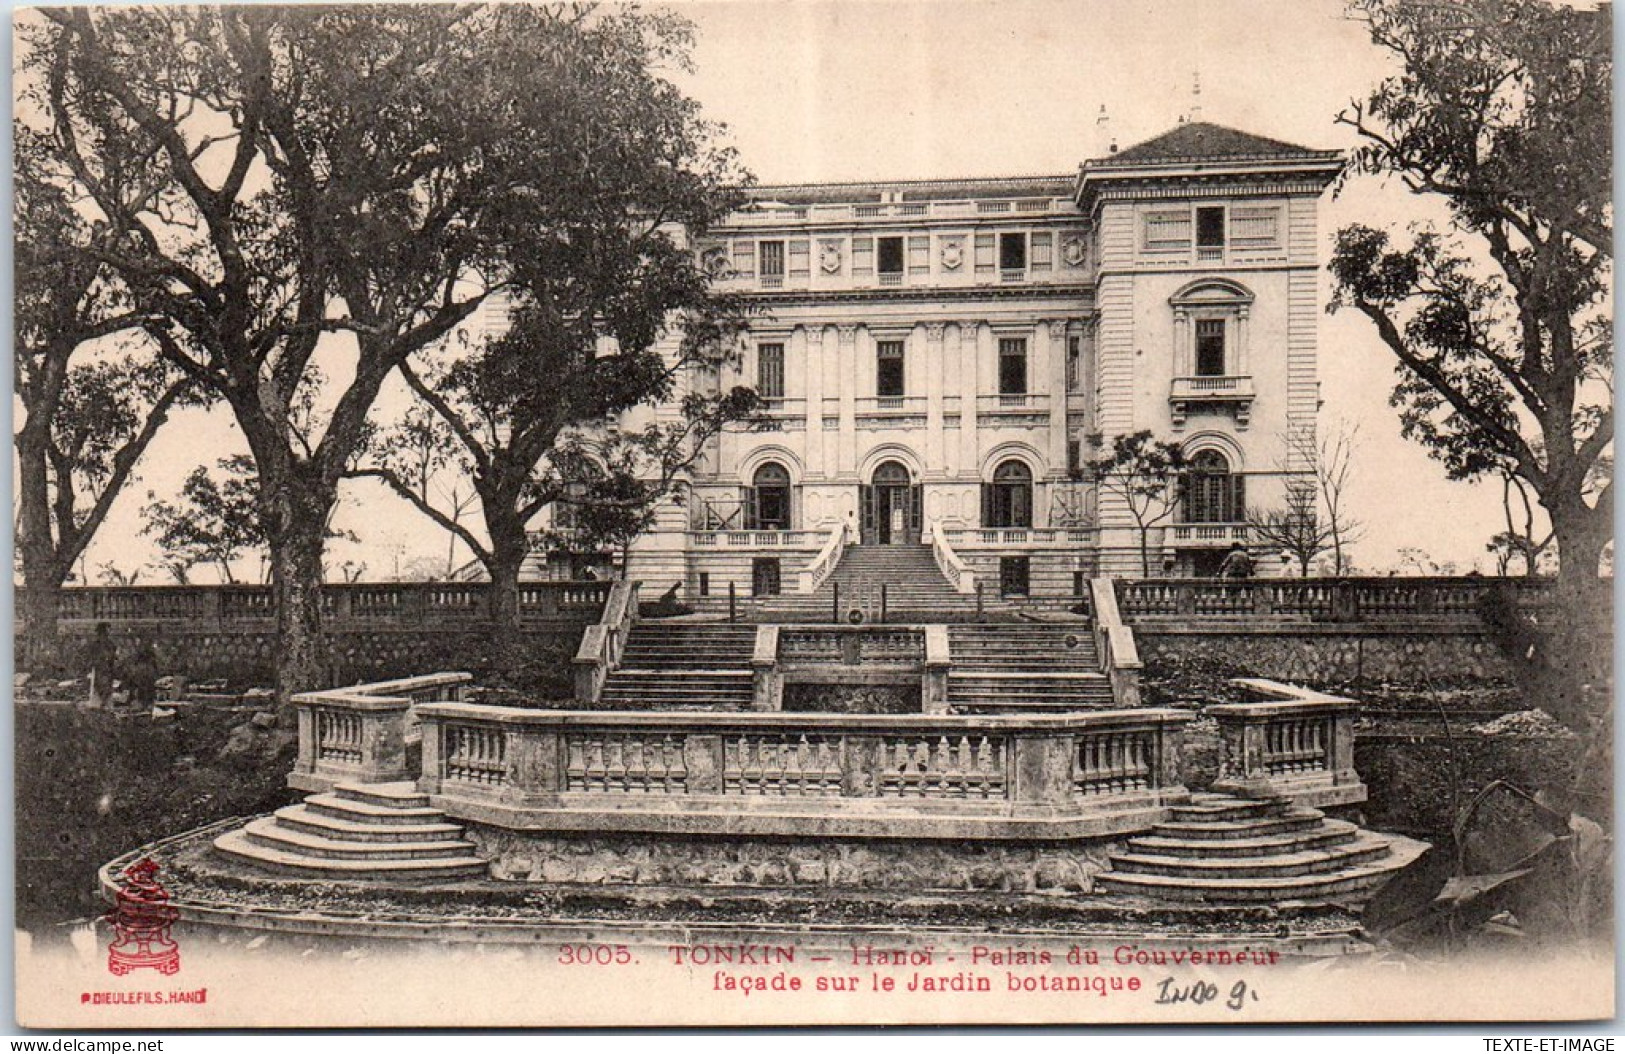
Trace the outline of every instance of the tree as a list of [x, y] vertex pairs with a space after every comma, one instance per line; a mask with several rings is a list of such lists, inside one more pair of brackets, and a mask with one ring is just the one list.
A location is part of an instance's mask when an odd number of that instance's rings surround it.
[[[48, 663], [54, 654], [60, 591], [171, 411], [195, 393], [185, 378], [159, 362], [154, 345], [140, 334], [140, 318], [125, 291], [90, 250], [117, 240], [121, 233], [108, 223], [92, 224], [76, 205], [72, 175], [52, 153], [49, 141], [37, 131], [19, 123], [14, 126], [14, 387], [22, 422], [15, 432], [18, 504], [17, 549], [26, 635], [24, 663]], [[143, 159], [132, 157], [129, 169], [110, 181], [109, 193], [125, 201], [141, 193]]]
[[1297, 561], [1302, 577], [1308, 577], [1313, 562], [1320, 554], [1333, 550], [1334, 536], [1328, 522], [1320, 517], [1316, 489], [1312, 486], [1288, 485], [1285, 505], [1281, 508], [1251, 512], [1248, 517], [1249, 532], [1255, 544], [1284, 551]]
[[142, 512], [147, 522], [142, 532], [154, 536], [164, 555], [165, 567], [187, 569], [202, 564], [214, 564], [223, 583], [235, 583], [232, 565], [246, 551], [263, 547], [265, 539], [259, 527], [257, 486], [252, 459], [244, 454], [218, 460], [217, 465], [226, 474], [223, 482], [202, 465], [192, 471], [183, 483], [178, 503], [152, 499]]
[[1148, 429], [1133, 434], [1116, 436], [1109, 454], [1089, 462], [1100, 489], [1121, 499], [1137, 525], [1143, 577], [1151, 577], [1149, 538], [1151, 529], [1170, 518], [1177, 508], [1177, 480], [1184, 467], [1184, 456], [1178, 445], [1156, 440]]
[[1465, 0], [1448, 4], [1355, 0], [1353, 8], [1377, 45], [1398, 55], [1404, 68], [1339, 117], [1362, 138], [1352, 171], [1395, 176], [1409, 191], [1445, 203], [1453, 220], [1448, 235], [1424, 225], [1402, 246], [1387, 233], [1357, 224], [1340, 231], [1331, 267], [1337, 285], [1332, 308], [1353, 308], [1369, 318], [1398, 363], [1394, 396], [1405, 435], [1422, 443], [1456, 480], [1505, 471], [1525, 481], [1546, 509], [1559, 544], [1562, 577], [1570, 583], [1596, 579], [1600, 553], [1611, 537], [1612, 478], [1597, 471], [1608, 462], [1613, 437], [1611, 295], [1611, 31], [1608, 5], [1591, 12], [1536, 0]]
[[[269, 546], [278, 620], [278, 685], [281, 696], [317, 685], [325, 652], [320, 594], [324, 534], [339, 486], [366, 438], [368, 412], [387, 377], [420, 351], [436, 344], [513, 279], [515, 266], [570, 267], [569, 249], [601, 226], [624, 228], [627, 216], [674, 217], [734, 179], [731, 155], [714, 151], [696, 107], [660, 75], [664, 65], [685, 60], [687, 24], [669, 15], [530, 5], [313, 6], [43, 10], [22, 47], [23, 76], [41, 83], [52, 144], [92, 207], [127, 236], [90, 254], [127, 284], [166, 360], [230, 406], [259, 472], [258, 517]], [[321, 357], [342, 358], [347, 380], [323, 391], [320, 433], [310, 438], [290, 426], [291, 409], [312, 386], [312, 369]], [[116, 175], [140, 158], [152, 158], [151, 192], [134, 202], [116, 192]], [[607, 303], [631, 275], [603, 274]]]
[[1286, 435], [1286, 445], [1296, 461], [1311, 466], [1319, 505], [1319, 523], [1324, 525], [1329, 549], [1333, 557], [1333, 573], [1339, 577], [1350, 573], [1350, 548], [1364, 537], [1364, 523], [1352, 515], [1345, 492], [1353, 475], [1354, 456], [1359, 446], [1359, 425], [1340, 421], [1316, 435], [1312, 430], [1297, 430]]
[[[423, 405], [414, 403], [390, 426], [378, 432], [350, 474], [354, 478], [376, 477], [384, 480], [397, 493], [404, 491], [411, 495], [410, 502], [418, 508], [435, 507], [453, 527], [460, 525], [464, 515], [475, 507], [479, 498], [467, 481], [471, 469], [449, 427]], [[447, 529], [448, 546], [444, 575], [448, 579], [456, 567], [456, 545], [461, 536], [455, 529]]]

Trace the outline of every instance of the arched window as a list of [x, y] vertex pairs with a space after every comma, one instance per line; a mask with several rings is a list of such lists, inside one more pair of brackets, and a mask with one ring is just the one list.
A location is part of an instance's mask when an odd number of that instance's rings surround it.
[[1016, 528], [1032, 526], [1032, 473], [1025, 463], [1012, 459], [1000, 463], [994, 470], [992, 482], [983, 486], [983, 527], [1005, 527]]
[[1206, 449], [1192, 455], [1182, 481], [1182, 503], [1183, 521], [1187, 523], [1236, 523], [1245, 520], [1244, 477], [1232, 472], [1228, 458], [1218, 450]]
[[791, 489], [789, 472], [778, 462], [766, 462], [757, 469], [752, 479], [749, 504], [747, 529], [762, 530], [789, 530], [791, 521]]

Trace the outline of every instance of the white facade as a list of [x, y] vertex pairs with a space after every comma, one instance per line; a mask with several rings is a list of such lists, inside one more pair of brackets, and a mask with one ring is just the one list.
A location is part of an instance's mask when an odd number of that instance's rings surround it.
[[1121, 435], [1144, 429], [1181, 446], [1199, 476], [1182, 485], [1176, 513], [1151, 536], [1157, 572], [1204, 573], [1243, 531], [1246, 508], [1279, 506], [1285, 485], [1309, 467], [1291, 462], [1287, 432], [1314, 429], [1317, 408], [1318, 200], [1341, 158], [1198, 122], [1055, 177], [766, 187], [752, 191], [753, 203], [696, 246], [728, 290], [753, 293], [765, 312], [742, 344], [737, 368], [698, 383], [752, 386], [771, 400], [774, 432], [729, 432], [715, 441], [693, 473], [691, 489], [633, 549], [631, 573], [652, 597], [674, 585], [690, 603], [771, 590], [795, 591], [797, 572], [843, 522], [865, 543], [919, 543], [923, 531], [942, 536], [990, 589], [1065, 597], [1093, 573], [1139, 574], [1139, 533], [1123, 504], [1089, 480], [1085, 466]]

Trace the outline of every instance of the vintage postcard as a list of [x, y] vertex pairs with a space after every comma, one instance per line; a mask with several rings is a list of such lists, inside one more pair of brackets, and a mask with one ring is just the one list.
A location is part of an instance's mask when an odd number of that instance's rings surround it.
[[671, 4], [81, 6], [14, 10], [16, 1007], [35, 1029], [1550, 1021], [1613, 1017], [1612, 12], [1609, 4], [1414, 0], [722, 0]]

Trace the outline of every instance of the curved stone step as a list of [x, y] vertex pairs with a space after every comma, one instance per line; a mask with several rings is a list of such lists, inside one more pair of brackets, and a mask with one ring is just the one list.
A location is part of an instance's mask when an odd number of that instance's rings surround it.
[[1128, 846], [1131, 851], [1141, 855], [1175, 857], [1252, 857], [1313, 850], [1347, 844], [1359, 836], [1359, 829], [1352, 823], [1328, 819], [1304, 830], [1275, 834], [1219, 840], [1170, 836], [1163, 833], [1160, 825], [1153, 834], [1129, 839]]
[[459, 825], [450, 823], [387, 824], [372, 822], [356, 822], [318, 814], [310, 810], [303, 804], [281, 807], [273, 814], [281, 825], [304, 831], [310, 834], [351, 841], [398, 842], [460, 838], [464, 829]]
[[374, 822], [384, 824], [414, 824], [438, 822], [445, 817], [441, 811], [427, 806], [404, 808], [379, 805], [364, 801], [342, 797], [335, 793], [309, 795], [305, 801], [306, 807], [315, 813], [353, 822]]
[[389, 842], [340, 840], [285, 827], [273, 816], [250, 821], [242, 830], [249, 842], [281, 851], [326, 859], [368, 860], [435, 859], [472, 856], [474, 846], [465, 840], [401, 841]]
[[1252, 903], [1296, 900], [1322, 902], [1361, 899], [1363, 894], [1370, 894], [1390, 877], [1398, 867], [1375, 865], [1342, 872], [1294, 877], [1250, 878], [1197, 878], [1105, 872], [1095, 877], [1095, 886], [1112, 892], [1149, 896], [1167, 900], [1215, 903]]
[[407, 781], [390, 783], [363, 784], [351, 782], [342, 782], [334, 786], [333, 793], [340, 798], [372, 805], [397, 809], [410, 808], [420, 809], [429, 807], [429, 796], [418, 790], [414, 783]]
[[1325, 817], [1320, 811], [1308, 808], [1294, 807], [1272, 816], [1219, 821], [1169, 821], [1157, 825], [1154, 833], [1183, 839], [1199, 841], [1224, 841], [1310, 830], [1319, 826]]
[[1388, 846], [1386, 840], [1365, 836], [1345, 844], [1328, 848], [1246, 857], [1198, 857], [1133, 853], [1113, 854], [1111, 858], [1113, 873], [1158, 875], [1169, 877], [1213, 878], [1292, 878], [1336, 872], [1366, 866], [1387, 856]]
[[215, 838], [213, 847], [235, 860], [272, 872], [303, 877], [356, 880], [383, 878], [394, 880], [443, 880], [461, 878], [486, 877], [489, 869], [485, 862], [472, 855], [431, 859], [404, 859], [364, 860], [316, 858], [250, 842], [243, 829], [237, 829]]
[[1175, 806], [1171, 811], [1174, 822], [1185, 822], [1226, 821], [1264, 818], [1278, 815], [1291, 806], [1287, 800], [1279, 798], [1251, 800], [1231, 798], [1212, 800], [1193, 800], [1190, 804]]

